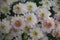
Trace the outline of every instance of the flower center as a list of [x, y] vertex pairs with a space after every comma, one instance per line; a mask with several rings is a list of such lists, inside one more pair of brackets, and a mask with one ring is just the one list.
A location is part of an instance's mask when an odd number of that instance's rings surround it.
[[6, 14], [9, 10], [9, 8], [8, 7], [4, 7], [3, 10]]
[[28, 10], [32, 10], [33, 6], [32, 8], [32, 5], [28, 5]]
[[5, 29], [6, 25], [2, 24], [1, 28], [2, 26], [2, 29]]
[[34, 38], [35, 37], [39, 34], [35, 31], [33, 33]]
[[56, 24], [55, 22], [55, 28], [59, 27], [58, 26], [57, 22]]
[[40, 18], [44, 18], [45, 16], [45, 14], [43, 13], [39, 15], [42, 17]]
[[32, 22], [32, 17], [28, 17], [27, 20], [28, 22]]
[[26, 26], [25, 29], [28, 33], [29, 32], [30, 28]]
[[48, 6], [50, 4], [48, 2], [44, 2], [46, 3], [44, 4]]
[[46, 22], [45, 25], [45, 27], [49, 28], [53, 25], [49, 22]]
[[15, 23], [16, 28], [17, 27], [20, 27], [22, 25], [21, 21], [18, 21], [18, 19]]

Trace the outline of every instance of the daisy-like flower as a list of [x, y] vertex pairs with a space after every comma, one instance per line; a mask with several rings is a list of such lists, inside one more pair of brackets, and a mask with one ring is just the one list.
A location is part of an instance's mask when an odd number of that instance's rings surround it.
[[[49, 11], [44, 8], [40, 8], [42, 9], [38, 9], [41, 11], [35, 13], [37, 14], [39, 20], [43, 20], [45, 18], [49, 17], [51, 14]], [[43, 13], [43, 11], [44, 11], [44, 12]]]
[[28, 25], [35, 25], [37, 22], [36, 14], [35, 16], [34, 13], [30, 13], [25, 15], [25, 19]]
[[5, 4], [4, 4], [2, 5], [1, 6], [0, 11], [5, 14], [9, 13], [10, 9], [10, 6], [9, 6]]
[[50, 1], [48, 0], [42, 0], [42, 4], [44, 4], [42, 6], [48, 9], [49, 11], [50, 9], [50, 8], [52, 5]]
[[54, 7], [53, 9], [56, 13], [60, 13], [60, 8], [58, 7]]
[[31, 31], [30, 35], [32, 38], [32, 40], [37, 40], [43, 37], [44, 36], [41, 30], [39, 29], [41, 28], [33, 28]]
[[50, 33], [55, 27], [54, 28], [55, 23], [54, 25], [54, 19], [49, 17], [50, 18], [45, 18], [42, 22], [42, 31], [45, 32]]
[[37, 7], [36, 4], [37, 3], [31, 2], [27, 2], [26, 5], [28, 11], [35, 11]]
[[1, 24], [0, 31], [3, 33], [9, 33], [11, 28], [12, 28], [9, 21], [4, 19], [3, 20]]
[[22, 17], [16, 16], [18, 17], [12, 17], [11, 21], [11, 25], [12, 25], [14, 29], [22, 29], [25, 25], [24, 17], [20, 16]]
[[60, 29], [56, 29], [58, 30], [53, 30], [52, 35], [57, 38], [60, 37]]
[[31, 29], [31, 26], [27, 25], [22, 29], [25, 33], [26, 32], [29, 33]]
[[1, 0], [1, 3], [6, 3], [4, 4], [10, 5], [19, 0]]
[[60, 6], [60, 1], [58, 0], [53, 0], [52, 3], [52, 5], [56, 7], [59, 6]]
[[13, 8], [13, 12], [17, 14], [19, 14], [27, 12], [25, 4], [19, 3], [20, 4], [16, 4]]
[[60, 23], [57, 21], [55, 21], [55, 30], [58, 30], [56, 29], [60, 30]]

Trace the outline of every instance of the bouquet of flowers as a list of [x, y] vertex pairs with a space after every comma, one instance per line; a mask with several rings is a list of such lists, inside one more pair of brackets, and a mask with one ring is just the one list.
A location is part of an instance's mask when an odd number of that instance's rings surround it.
[[60, 40], [60, 0], [0, 0], [0, 40]]

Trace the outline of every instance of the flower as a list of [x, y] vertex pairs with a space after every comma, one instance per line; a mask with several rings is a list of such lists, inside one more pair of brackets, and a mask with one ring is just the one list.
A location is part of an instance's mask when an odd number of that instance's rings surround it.
[[54, 28], [55, 23], [54, 25], [54, 19], [52, 18], [45, 18], [42, 22], [42, 31], [45, 32], [50, 33], [55, 27]]
[[37, 40], [42, 37], [44, 36], [41, 30], [39, 29], [41, 28], [34, 28], [31, 30], [30, 37], [31, 35], [32, 39]]
[[53, 6], [56, 7], [60, 6], [60, 1], [58, 0], [53, 0], [52, 3]]
[[42, 0], [42, 4], [44, 4], [42, 6], [48, 9], [49, 11], [50, 9], [50, 8], [52, 5], [50, 1], [48, 0]]
[[[36, 12], [37, 16], [39, 20], [43, 20], [44, 18], [48, 18], [51, 14], [49, 11], [44, 8], [40, 8], [39, 10], [41, 11]], [[43, 11], [44, 11], [44, 12], [43, 13]]]
[[10, 24], [10, 21], [3, 19], [2, 23], [1, 24], [0, 31], [3, 33], [9, 33], [12, 27]]
[[5, 4], [1, 5], [1, 9], [0, 7], [1, 12], [5, 14], [9, 13], [10, 9], [10, 6]]
[[13, 12], [16, 14], [23, 14], [27, 12], [27, 10], [25, 4], [19, 3], [20, 4], [15, 4], [17, 5], [13, 6]]
[[58, 7], [54, 7], [53, 9], [56, 13], [60, 13], [60, 8]]
[[32, 28], [30, 27], [32, 26], [26, 25], [22, 30], [27, 33], [29, 33]]
[[33, 13], [36, 9], [37, 8], [36, 3], [32, 2], [27, 2], [26, 5], [28, 11], [33, 11]]
[[25, 25], [24, 17], [20, 16], [22, 17], [16, 16], [18, 17], [12, 17], [11, 21], [11, 25], [12, 25], [14, 29], [21, 29], [26, 26]]
[[6, 3], [4, 4], [10, 5], [19, 0], [2, 0], [1, 3]]
[[30, 14], [26, 14], [25, 17], [26, 21], [28, 25], [35, 25], [37, 23], [37, 19], [35, 15], [33, 14], [35, 13], [28, 13]]

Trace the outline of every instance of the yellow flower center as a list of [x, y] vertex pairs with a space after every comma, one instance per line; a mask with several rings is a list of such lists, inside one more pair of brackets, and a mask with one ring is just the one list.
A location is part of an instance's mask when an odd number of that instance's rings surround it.
[[29, 32], [30, 29], [27, 25], [25, 28], [25, 31]]
[[38, 36], [38, 32], [34, 31], [33, 34], [34, 37], [37, 37]]
[[6, 25], [2, 24], [1, 28], [2, 26], [2, 29], [5, 29]]
[[2, 11], [6, 13], [10, 10], [9, 9], [8, 7], [5, 7], [1, 10], [4, 10]]
[[48, 2], [44, 2], [46, 3], [44, 4], [48, 6], [50, 4]]
[[55, 28], [59, 27], [58, 26], [57, 22], [56, 24], [55, 22]]
[[39, 15], [43, 18], [45, 17], [45, 14], [43, 13]]
[[32, 17], [28, 17], [27, 20], [28, 22], [32, 22], [33, 21]]
[[33, 6], [32, 8], [32, 5], [28, 5], [27, 8], [28, 6], [28, 10], [32, 10]]

